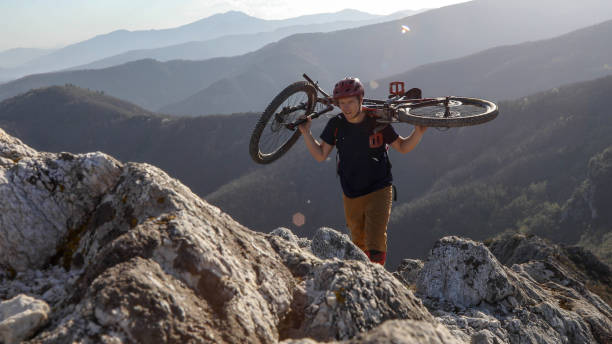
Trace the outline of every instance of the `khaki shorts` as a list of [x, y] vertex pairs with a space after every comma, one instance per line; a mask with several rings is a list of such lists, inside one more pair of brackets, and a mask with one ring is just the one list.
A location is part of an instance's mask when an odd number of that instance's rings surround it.
[[351, 236], [353, 243], [364, 251], [373, 250], [387, 252], [387, 236], [386, 232], [391, 210], [392, 198], [392, 185], [356, 198], [349, 198], [343, 195], [343, 199], [346, 222], [351, 232]]

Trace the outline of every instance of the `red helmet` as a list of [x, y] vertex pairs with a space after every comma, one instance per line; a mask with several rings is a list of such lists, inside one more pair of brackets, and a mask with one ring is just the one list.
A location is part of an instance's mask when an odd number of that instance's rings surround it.
[[364, 96], [364, 87], [358, 78], [348, 77], [336, 83], [333, 92], [333, 98], [336, 103], [338, 99], [347, 97], [356, 96], [363, 98]]

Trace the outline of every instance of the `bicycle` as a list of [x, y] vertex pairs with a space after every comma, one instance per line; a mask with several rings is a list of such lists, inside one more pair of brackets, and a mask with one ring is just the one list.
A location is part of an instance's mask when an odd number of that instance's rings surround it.
[[[299, 81], [289, 85], [284, 89], [271, 101], [262, 114], [252, 133], [249, 146], [249, 152], [254, 161], [261, 164], [268, 164], [279, 158], [289, 150], [301, 135], [296, 126], [307, 121], [306, 117], [314, 119], [334, 109], [333, 98], [322, 89], [308, 75], [302, 74], [306, 81]], [[407, 99], [403, 82], [394, 81], [389, 84], [389, 96], [387, 100], [363, 99], [363, 109], [368, 115], [377, 117], [377, 122], [382, 124], [399, 123], [405, 123], [430, 127], [447, 128], [476, 125], [493, 120], [498, 114], [498, 108], [496, 104], [485, 99], [446, 96], [448, 97]], [[314, 111], [318, 104], [325, 107], [318, 111]]]

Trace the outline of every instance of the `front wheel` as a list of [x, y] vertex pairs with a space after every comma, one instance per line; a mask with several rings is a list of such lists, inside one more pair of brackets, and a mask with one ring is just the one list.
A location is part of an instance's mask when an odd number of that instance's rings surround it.
[[398, 117], [399, 121], [421, 126], [434, 127], [456, 127], [476, 125], [484, 123], [494, 119], [498, 114], [498, 108], [496, 104], [486, 100], [474, 98], [456, 97], [441, 97], [419, 103], [414, 103], [400, 104], [398, 107]]
[[298, 129], [290, 130], [286, 125], [293, 122], [301, 116], [310, 114], [314, 107], [316, 100], [316, 88], [309, 83], [301, 81], [293, 83], [280, 92], [271, 102], [262, 114], [252, 133], [249, 149], [249, 152], [254, 161], [261, 164], [267, 164], [272, 162], [280, 157], [289, 150], [299, 137], [300, 133]]

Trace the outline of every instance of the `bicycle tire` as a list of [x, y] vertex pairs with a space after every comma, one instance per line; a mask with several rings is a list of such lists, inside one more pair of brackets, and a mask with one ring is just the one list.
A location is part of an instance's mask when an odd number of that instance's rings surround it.
[[499, 111], [496, 104], [487, 100], [475, 98], [459, 97], [449, 97], [451, 113], [449, 117], [444, 117], [444, 105], [445, 97], [440, 97], [433, 100], [424, 102], [420, 104], [409, 104], [405, 107], [400, 105], [398, 108], [405, 108], [408, 110], [398, 112], [398, 117], [399, 121], [421, 126], [432, 127], [459, 127], [477, 125], [490, 121], [497, 117]]
[[[261, 164], [267, 164], [276, 160], [286, 153], [294, 144], [300, 136], [299, 129], [291, 130], [286, 128], [285, 124], [293, 121], [302, 115], [311, 113], [315, 105], [316, 99], [316, 90], [314, 86], [307, 82], [303, 81], [298, 81], [288, 86], [279, 93], [270, 103], [265, 109], [253, 130], [250, 141], [249, 148], [250, 155], [255, 162]], [[271, 148], [263, 147], [270, 140], [272, 140]]]

